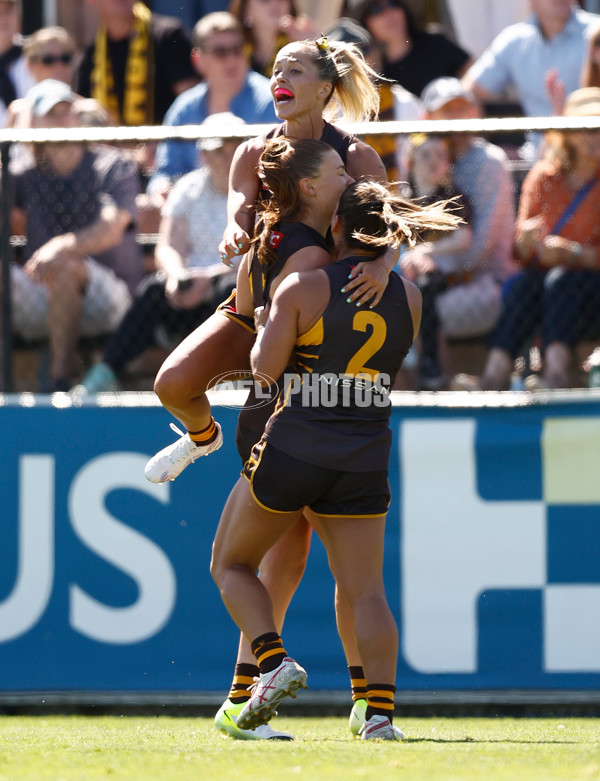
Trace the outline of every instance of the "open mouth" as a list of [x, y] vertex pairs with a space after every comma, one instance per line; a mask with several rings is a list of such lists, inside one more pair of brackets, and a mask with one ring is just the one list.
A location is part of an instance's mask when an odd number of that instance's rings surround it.
[[294, 99], [293, 93], [289, 90], [285, 88], [279, 87], [274, 90], [274, 96], [276, 100], [279, 104], [283, 104], [288, 102]]

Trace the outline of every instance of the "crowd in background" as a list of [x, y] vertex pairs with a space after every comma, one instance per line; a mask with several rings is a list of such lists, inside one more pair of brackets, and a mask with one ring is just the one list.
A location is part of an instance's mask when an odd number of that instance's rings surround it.
[[[208, 316], [235, 284], [235, 275], [218, 262], [217, 243], [224, 225], [227, 175], [236, 146], [226, 132], [243, 123], [276, 123], [269, 79], [276, 52], [289, 41], [319, 38], [353, 43], [381, 76], [379, 120], [464, 119], [488, 115], [600, 117], [600, 18], [596, 2], [561, 0], [269, 0], [64, 0], [58, 3], [58, 24], [30, 31], [21, 0], [0, 0], [0, 122], [9, 128], [210, 124], [225, 135], [199, 143], [172, 141], [123, 147], [64, 145], [12, 146], [11, 159], [14, 199], [12, 232], [27, 238], [11, 269], [14, 332], [25, 343], [47, 338], [51, 353], [49, 390], [100, 391], [118, 388], [130, 362], [152, 347], [168, 350]], [[421, 390], [509, 388], [517, 366], [531, 389], [577, 384], [577, 345], [600, 339], [600, 131], [488, 139], [468, 134], [366, 137], [403, 193], [429, 202], [453, 197], [465, 224], [452, 235], [424, 235], [416, 247], [402, 253], [396, 270], [418, 284], [423, 296], [423, 330], [398, 387]], [[453, 373], [448, 346], [475, 341], [490, 349], [480, 377]], [[102, 359], [86, 374], [76, 347], [81, 337], [105, 338]], [[157, 234], [148, 251], [135, 238], [141, 234]], [[515, 161], [528, 170], [523, 183], [514, 176]]]

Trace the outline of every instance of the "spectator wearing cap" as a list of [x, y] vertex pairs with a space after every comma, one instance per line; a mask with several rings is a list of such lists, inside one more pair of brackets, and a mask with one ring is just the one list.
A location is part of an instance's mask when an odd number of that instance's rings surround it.
[[[127, 314], [109, 342], [102, 361], [91, 368], [80, 384], [72, 390], [77, 395], [118, 389], [120, 377], [128, 364], [150, 347], [161, 346], [170, 350], [203, 322], [230, 293], [235, 283], [236, 273], [223, 264], [218, 256], [217, 247], [227, 222], [227, 200], [229, 168], [239, 141], [217, 136], [199, 140], [198, 146], [202, 154], [202, 165], [179, 179], [171, 191], [163, 208], [156, 253], [157, 272], [144, 280]], [[201, 125], [218, 133], [225, 128], [234, 129], [244, 125], [243, 120], [230, 113], [211, 114]]]
[[[378, 116], [379, 121], [413, 121], [423, 118], [424, 112], [421, 100], [398, 84], [382, 79], [378, 85], [380, 97], [380, 106]], [[367, 134], [362, 139], [376, 150], [384, 164], [389, 182], [397, 182], [405, 179], [407, 174], [407, 161], [408, 141], [404, 134], [393, 135]], [[327, 38], [332, 41], [342, 41], [357, 44], [369, 65], [377, 72], [382, 71], [382, 60], [380, 51], [369, 32], [356, 21], [348, 17], [342, 17], [330, 28], [326, 31]]]
[[[516, 270], [511, 256], [515, 215], [513, 183], [504, 151], [481, 138], [465, 133], [449, 135], [448, 140], [452, 162], [452, 181], [454, 186], [467, 200], [471, 207], [471, 244], [460, 256], [460, 266], [454, 269], [452, 283], [440, 294], [435, 290], [421, 289], [426, 299], [434, 298], [441, 331], [447, 338], [460, 339], [485, 336], [492, 330], [500, 313], [503, 283]], [[472, 119], [481, 116], [475, 97], [456, 78], [446, 77], [434, 81], [423, 91], [422, 98], [426, 119]], [[404, 254], [402, 261], [403, 272], [411, 279], [419, 277], [426, 249], [417, 247]], [[436, 375], [434, 369], [431, 373], [431, 383]]]
[[96, 98], [111, 115], [116, 123], [130, 126], [160, 124], [167, 110], [177, 96], [199, 81], [190, 63], [191, 44], [188, 30], [179, 19], [152, 13], [144, 3], [133, 0], [85, 0], [96, 12], [100, 23], [95, 41], [85, 52], [77, 71], [75, 89], [81, 96]]
[[[499, 34], [464, 76], [464, 85], [482, 102], [497, 98], [510, 89], [514, 92], [526, 116], [550, 116], [554, 114], [553, 101], [557, 100], [557, 93], [566, 94], [578, 89], [588, 41], [593, 31], [600, 22], [600, 16], [584, 11], [570, 0], [530, 0], [532, 15], [528, 21], [509, 26]], [[542, 137], [538, 134], [531, 152], [536, 152]]]
[[348, 15], [355, 19], [368, 30], [383, 52], [383, 75], [396, 82], [415, 95], [419, 96], [427, 84], [438, 77], [449, 76], [461, 77], [471, 65], [471, 59], [469, 54], [441, 33], [430, 33], [420, 29], [406, 0], [347, 0]]
[[25, 96], [29, 88], [35, 83], [22, 51], [22, 43], [20, 34], [21, 24], [21, 0], [0, 0], [0, 125], [5, 125], [7, 116], [6, 111], [12, 101]]
[[[25, 221], [27, 242], [24, 253], [24, 264], [11, 266], [14, 331], [26, 341], [49, 338], [51, 353], [51, 372], [54, 390], [67, 390], [71, 383], [70, 376], [75, 369], [77, 343], [80, 335], [96, 336], [110, 333], [119, 323], [130, 303], [132, 291], [137, 287], [144, 273], [141, 254], [131, 227], [135, 218], [135, 199], [140, 187], [135, 165], [123, 159], [117, 151], [107, 148], [89, 149], [81, 143], [49, 143], [35, 144], [33, 162], [12, 165], [15, 220]], [[77, 97], [65, 83], [55, 80], [44, 80], [30, 91], [32, 127], [68, 129], [78, 125], [74, 105]]]
[[[170, 126], [202, 123], [210, 114], [231, 112], [249, 124], [258, 123], [272, 123], [276, 121], [269, 80], [265, 77], [251, 70], [245, 50], [242, 25], [228, 12], [218, 12], [206, 16], [197, 23], [193, 32], [194, 48], [191, 58], [198, 73], [204, 77], [204, 81], [181, 95], [174, 103], [165, 117], [164, 124]], [[197, 168], [197, 151], [193, 142], [168, 141], [158, 145], [155, 161], [155, 171], [148, 184], [147, 192], [160, 206], [176, 179]]]

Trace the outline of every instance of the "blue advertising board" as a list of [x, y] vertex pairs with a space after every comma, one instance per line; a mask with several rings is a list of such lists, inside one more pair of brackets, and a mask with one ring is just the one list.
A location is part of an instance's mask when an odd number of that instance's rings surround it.
[[[159, 486], [147, 483], [142, 471], [147, 458], [171, 440], [168, 413], [149, 399], [140, 404], [128, 402], [61, 408], [48, 403], [4, 403], [0, 408], [0, 430], [4, 456], [0, 479], [2, 514], [0, 554], [0, 692], [227, 692], [239, 639], [209, 573], [211, 544], [222, 506], [241, 469], [234, 445], [237, 409], [223, 406], [216, 413], [226, 435], [223, 449], [189, 467], [175, 482]], [[389, 600], [400, 627], [400, 649], [397, 684], [403, 690], [600, 689], [600, 396], [544, 397], [537, 403], [524, 393], [482, 406], [461, 394], [436, 405], [410, 393], [396, 396], [391, 425], [395, 439], [389, 473], [393, 496], [386, 533], [385, 578]], [[289, 610], [284, 633], [286, 648], [308, 669], [311, 689], [348, 690], [348, 676], [332, 610], [334, 586], [321, 543], [314, 537], [306, 574]]]

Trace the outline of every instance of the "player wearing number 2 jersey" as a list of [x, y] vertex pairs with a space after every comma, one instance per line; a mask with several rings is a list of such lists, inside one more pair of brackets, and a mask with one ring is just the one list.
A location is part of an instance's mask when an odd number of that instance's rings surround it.
[[214, 542], [211, 570], [228, 611], [250, 642], [261, 674], [252, 695], [236, 719], [240, 728], [252, 728], [271, 719], [280, 701], [306, 686], [307, 672], [287, 655], [273, 617], [271, 600], [256, 575], [257, 567], [270, 547], [297, 522], [305, 507], [309, 507], [327, 551], [336, 582], [353, 611], [356, 640], [367, 683], [366, 720], [361, 732], [363, 739], [397, 740], [404, 736], [393, 724], [396, 661], [398, 642], [396, 626], [385, 596], [382, 577], [383, 537], [389, 493], [387, 481], [389, 390], [420, 323], [420, 295], [412, 283], [392, 276], [380, 302], [357, 318], [357, 309], [348, 306], [338, 286], [355, 261], [369, 262], [388, 244], [413, 241], [425, 228], [453, 229], [461, 220], [445, 211], [443, 203], [427, 207], [409, 203], [376, 182], [352, 183], [343, 194], [331, 227], [339, 261], [326, 269], [290, 274], [277, 290], [264, 329], [258, 317], [258, 337], [251, 356], [253, 372], [261, 385], [284, 372], [293, 353], [293, 370], [280, 395], [276, 412], [272, 415], [225, 507]]
[[[380, 470], [386, 473], [392, 434], [387, 425], [390, 413], [390, 392], [396, 374], [413, 341], [413, 322], [402, 278], [393, 273], [381, 300], [374, 310], [353, 310], [340, 291], [354, 264], [364, 259], [359, 256], [352, 256], [323, 269], [330, 287], [330, 300], [324, 312], [307, 332], [298, 336], [295, 345], [295, 374], [286, 375], [288, 386], [284, 390], [275, 415], [269, 421], [264, 439], [280, 450], [312, 464], [355, 472]], [[312, 429], [315, 425], [320, 430], [319, 445], [315, 449]]]

